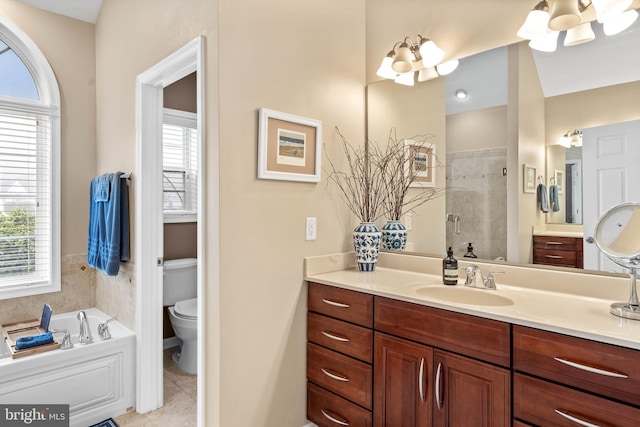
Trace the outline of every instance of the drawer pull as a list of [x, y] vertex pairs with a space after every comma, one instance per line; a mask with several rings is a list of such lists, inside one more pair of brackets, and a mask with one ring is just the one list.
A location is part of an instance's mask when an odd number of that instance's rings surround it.
[[564, 258], [562, 256], [552, 255], [545, 255], [546, 258], [556, 259], [560, 259]]
[[423, 403], [425, 402], [424, 383], [424, 367], [425, 359], [421, 358], [418, 381], [419, 383], [419, 392], [420, 398]]
[[441, 379], [441, 375], [442, 365], [443, 364], [439, 363], [437, 368], [436, 379], [435, 394], [435, 398], [438, 409], [442, 409], [442, 402], [440, 397]]
[[332, 300], [324, 299], [322, 301], [327, 304], [333, 306], [343, 308], [350, 308], [350, 305], [333, 301]]
[[628, 378], [628, 375], [620, 374], [616, 372], [604, 370], [585, 365], [570, 361], [562, 358], [554, 357], [555, 360], [562, 363], [575, 368], [602, 375], [607, 376], [619, 378]]
[[577, 418], [557, 409], [556, 408], [555, 412], [565, 418], [579, 425], [586, 427], [600, 427], [599, 425], [591, 423], [588, 422]]
[[321, 412], [326, 418], [335, 423], [339, 425], [346, 426], [350, 425], [349, 424], [348, 421], [341, 420], [336, 418], [328, 413], [329, 411], [322, 409]]
[[326, 331], [322, 331], [322, 334], [327, 337], [334, 340], [342, 342], [349, 342], [350, 340], [348, 338], [342, 337], [332, 333]]
[[332, 373], [326, 369], [325, 368], [321, 368], [321, 371], [326, 375], [331, 378], [335, 380], [346, 382], [350, 381], [349, 380], [349, 378], [338, 375]]
[[561, 245], [564, 243], [560, 242], [545, 242], [546, 245]]

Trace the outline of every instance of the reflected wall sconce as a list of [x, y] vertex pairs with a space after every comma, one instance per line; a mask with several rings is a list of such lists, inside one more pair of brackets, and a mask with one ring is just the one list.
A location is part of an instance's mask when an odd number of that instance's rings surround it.
[[419, 82], [427, 81], [452, 72], [458, 67], [458, 60], [454, 60], [441, 62], [445, 55], [444, 51], [438, 47], [434, 41], [418, 35], [415, 43], [411, 38], [407, 37], [401, 42], [397, 42], [389, 53], [383, 59], [376, 73], [380, 77], [393, 80], [397, 83], [410, 86], [414, 86], [416, 73]]
[[582, 147], [582, 131], [575, 129], [566, 132], [565, 134], [561, 136], [557, 142], [557, 145], [560, 145], [566, 148], [571, 148], [572, 146], [577, 147]]
[[597, 21], [603, 24], [605, 35], [613, 35], [621, 32], [633, 24], [638, 17], [638, 12], [632, 9], [626, 10], [631, 4], [633, 0], [542, 0], [534, 6], [517, 33], [519, 37], [530, 40], [529, 47], [545, 52], [552, 52], [556, 50], [558, 36], [561, 31], [567, 31], [564, 43], [565, 46], [572, 46], [595, 40], [595, 35], [589, 22], [582, 22], [582, 13], [590, 7], [595, 9]]

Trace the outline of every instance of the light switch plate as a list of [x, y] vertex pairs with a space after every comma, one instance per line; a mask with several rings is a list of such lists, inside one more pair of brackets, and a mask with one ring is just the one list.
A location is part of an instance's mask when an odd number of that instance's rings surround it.
[[314, 240], [316, 240], [317, 230], [317, 219], [314, 217], [307, 217], [305, 223], [305, 237], [307, 241]]

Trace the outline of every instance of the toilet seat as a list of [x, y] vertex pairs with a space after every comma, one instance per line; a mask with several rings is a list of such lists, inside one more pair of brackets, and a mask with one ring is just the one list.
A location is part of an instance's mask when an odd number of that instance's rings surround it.
[[189, 320], [197, 320], [197, 298], [187, 299], [189, 300], [178, 301], [174, 306], [174, 312], [177, 317]]

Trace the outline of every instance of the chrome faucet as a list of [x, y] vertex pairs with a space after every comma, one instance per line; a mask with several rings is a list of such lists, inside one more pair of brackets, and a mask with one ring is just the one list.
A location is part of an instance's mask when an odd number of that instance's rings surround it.
[[107, 340], [111, 338], [111, 336], [109, 328], [108, 323], [114, 320], [117, 320], [115, 316], [102, 323], [98, 324], [98, 328], [97, 326], [99, 336], [101, 340]]
[[79, 343], [84, 344], [89, 344], [93, 342], [93, 338], [91, 332], [88, 320], [84, 311], [80, 311], [77, 315], [77, 318], [80, 322]]
[[62, 341], [60, 348], [63, 350], [72, 348], [73, 346], [70, 333], [68, 329], [53, 329], [51, 332], [54, 334], [59, 333], [63, 333], [65, 334]]
[[496, 289], [495, 278], [494, 279], [495, 274], [504, 274], [506, 271], [496, 271], [490, 272], [486, 278], [482, 277], [482, 272], [478, 266], [474, 264], [470, 264], [465, 270], [466, 276], [465, 286], [494, 290]]

